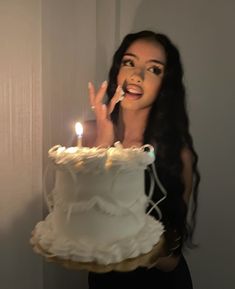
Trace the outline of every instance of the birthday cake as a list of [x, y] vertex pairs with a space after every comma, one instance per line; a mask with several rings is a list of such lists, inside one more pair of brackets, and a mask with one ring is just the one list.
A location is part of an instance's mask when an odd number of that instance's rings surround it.
[[149, 144], [139, 148], [123, 148], [120, 143], [111, 148], [100, 148], [74, 147], [66, 148], [59, 145], [52, 148], [48, 151], [50, 162], [55, 169], [55, 182], [53, 190], [47, 196], [49, 213], [45, 219], [37, 224], [34, 229], [34, 241], [45, 251], [61, 259], [70, 260], [77, 262], [93, 262], [105, 265], [115, 263], [150, 252], [154, 245], [159, 242], [164, 230], [162, 223], [150, 216], [146, 211], [151, 199], [145, 194], [144, 170], [155, 161], [154, 150]]

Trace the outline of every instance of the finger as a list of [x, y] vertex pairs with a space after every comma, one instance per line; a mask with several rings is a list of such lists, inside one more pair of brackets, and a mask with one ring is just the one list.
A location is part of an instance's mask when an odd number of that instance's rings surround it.
[[111, 114], [115, 107], [118, 102], [123, 100], [124, 96], [124, 92], [121, 86], [119, 85], [118, 85], [114, 95], [109, 104], [108, 113]]
[[93, 83], [89, 82], [88, 83], [88, 87], [89, 99], [91, 107], [94, 106], [95, 102], [95, 89]]
[[101, 115], [100, 116], [103, 120], [108, 118], [108, 114], [107, 111], [108, 113], [107, 106], [108, 105], [103, 104], [102, 103], [101, 110]]
[[107, 110], [107, 106], [104, 104], [100, 104], [102, 105], [96, 105], [94, 110], [96, 115], [96, 119], [98, 123], [104, 121], [102, 120], [107, 120], [109, 118], [108, 115]]
[[95, 105], [98, 104], [102, 104], [103, 99], [105, 95], [107, 88], [107, 84], [108, 84], [106, 80], [105, 80], [101, 85], [95, 97]]

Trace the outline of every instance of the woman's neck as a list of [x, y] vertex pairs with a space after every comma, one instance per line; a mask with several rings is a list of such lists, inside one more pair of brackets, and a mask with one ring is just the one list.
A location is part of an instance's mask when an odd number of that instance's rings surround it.
[[122, 143], [124, 147], [128, 147], [135, 146], [139, 147], [143, 145], [145, 128], [146, 128], [148, 116], [149, 114], [149, 109], [144, 109], [139, 111], [135, 111], [125, 110], [120, 109], [119, 115], [119, 119], [117, 129], [117, 136], [118, 138]]

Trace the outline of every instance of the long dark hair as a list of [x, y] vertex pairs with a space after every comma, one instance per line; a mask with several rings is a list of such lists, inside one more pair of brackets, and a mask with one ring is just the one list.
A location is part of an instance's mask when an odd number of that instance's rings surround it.
[[[183, 70], [178, 49], [176, 47], [166, 35], [149, 31], [141, 31], [141, 32], [129, 34], [125, 37], [114, 55], [112, 65], [109, 74], [109, 83], [107, 91], [109, 101], [113, 96], [117, 86], [117, 77], [123, 56], [126, 51], [131, 44], [140, 39], [152, 41], [162, 45], [165, 51], [167, 60], [164, 72], [163, 80], [161, 88], [151, 109], [144, 135], [144, 142], [155, 145], [157, 150], [156, 165], [160, 178], [168, 193], [167, 199], [162, 202], [163, 220], [167, 229], [177, 230], [187, 243], [193, 245], [192, 238], [196, 223], [197, 199], [200, 177], [197, 166], [198, 160], [198, 156], [194, 148], [193, 141], [189, 131], [189, 121], [186, 109], [185, 100], [185, 88], [183, 82]], [[192, 152], [193, 158], [193, 171], [194, 177], [190, 215], [187, 222], [187, 207], [183, 199], [184, 185], [182, 181], [182, 171], [183, 167], [181, 153], [183, 148], [187, 148]], [[111, 116], [114, 123], [117, 123], [118, 117], [119, 105], [117, 105]]]

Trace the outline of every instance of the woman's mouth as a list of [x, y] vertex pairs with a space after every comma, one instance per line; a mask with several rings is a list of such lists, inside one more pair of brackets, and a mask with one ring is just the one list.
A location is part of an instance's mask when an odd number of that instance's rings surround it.
[[123, 89], [125, 93], [125, 98], [132, 99], [132, 100], [136, 100], [142, 97], [143, 93], [143, 91], [142, 87], [139, 86], [134, 84], [127, 84]]

